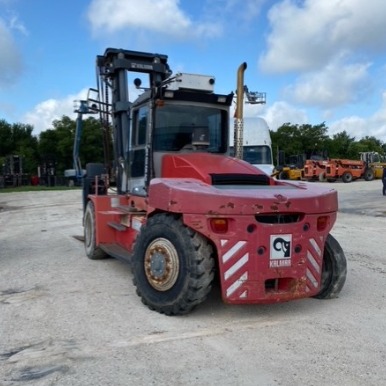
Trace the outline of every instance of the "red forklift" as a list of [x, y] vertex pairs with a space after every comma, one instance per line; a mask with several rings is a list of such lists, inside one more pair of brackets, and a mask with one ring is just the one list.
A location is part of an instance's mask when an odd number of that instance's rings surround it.
[[[345, 256], [338, 242], [330, 233], [335, 221], [338, 207], [336, 191], [293, 181], [277, 181], [241, 159], [229, 156], [229, 117], [233, 94], [224, 95], [214, 93], [215, 78], [211, 76], [178, 73], [173, 75], [169, 67], [166, 55], [109, 48], [97, 60], [98, 83], [97, 96], [88, 101], [90, 108], [100, 113], [103, 126], [110, 125], [114, 156], [111, 167], [101, 164], [87, 164], [83, 187], [85, 252], [90, 259], [100, 259], [110, 256], [130, 263], [137, 294], [150, 309], [168, 315], [187, 314], [206, 299], [217, 276], [219, 280], [223, 301], [230, 304], [274, 303], [309, 297], [324, 298], [337, 297], [345, 283], [347, 269]], [[242, 115], [238, 114], [235, 121], [235, 146], [242, 146]], [[132, 80], [136, 88], [143, 91], [134, 102], [129, 101], [129, 75], [140, 76]], [[237, 95], [243, 95], [243, 71], [238, 70]]]

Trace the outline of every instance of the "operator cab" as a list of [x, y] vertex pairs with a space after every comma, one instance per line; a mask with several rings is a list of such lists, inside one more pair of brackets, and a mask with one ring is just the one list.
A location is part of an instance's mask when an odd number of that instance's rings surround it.
[[145, 91], [131, 106], [131, 139], [130, 143], [131, 175], [129, 182], [129, 191], [140, 194], [145, 189], [147, 171], [151, 178], [162, 177], [162, 162], [165, 154], [179, 154], [191, 152], [206, 152], [225, 155], [228, 151], [229, 114], [228, 110], [232, 100], [232, 94], [226, 95], [214, 94], [212, 90], [215, 78], [201, 75], [177, 74], [170, 83], [160, 89], [155, 97], [152, 97], [152, 90]]

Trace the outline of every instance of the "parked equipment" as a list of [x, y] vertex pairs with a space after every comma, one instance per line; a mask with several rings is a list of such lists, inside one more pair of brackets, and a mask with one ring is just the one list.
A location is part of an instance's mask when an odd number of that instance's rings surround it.
[[326, 166], [326, 170], [325, 175], [327, 181], [332, 182], [336, 181], [337, 179], [341, 179], [345, 183], [349, 183], [357, 179], [362, 178], [366, 180], [371, 180], [370, 174], [371, 172], [366, 166], [365, 162], [360, 160], [338, 159], [330, 159]]
[[325, 175], [327, 180], [331, 182], [340, 179], [344, 182], [348, 183], [360, 178], [370, 182], [375, 178], [382, 178], [383, 168], [386, 164], [386, 160], [377, 152], [360, 152], [360, 160], [336, 159], [330, 159], [327, 165]]
[[386, 161], [385, 157], [381, 155], [377, 152], [360, 152], [360, 158], [366, 165], [366, 169], [365, 176], [366, 180], [370, 181], [374, 179], [381, 179], [383, 174], [383, 168], [386, 167]]
[[280, 180], [302, 180], [303, 178], [304, 170], [303, 170], [305, 159], [305, 154], [293, 155], [286, 158], [284, 151], [279, 150], [278, 155], [278, 161], [273, 173], [273, 176]]
[[322, 182], [326, 181], [326, 169], [329, 162], [326, 151], [314, 151], [310, 152], [306, 152], [306, 156], [307, 158], [304, 163], [303, 170], [303, 179], [307, 181], [318, 181]]
[[[229, 156], [229, 112], [233, 96], [214, 93], [215, 78], [211, 76], [184, 74], [172, 75], [165, 55], [108, 48], [103, 55], [96, 57], [99, 77], [99, 98], [91, 101], [102, 114], [111, 114], [116, 184], [116, 192], [111, 192], [107, 170], [103, 164], [87, 164], [83, 187], [85, 251], [89, 259], [100, 259], [108, 255], [130, 262], [137, 293], [150, 309], [169, 315], [185, 314], [204, 301], [212, 286], [216, 274], [219, 278], [223, 300], [228, 303], [273, 303], [306, 297], [333, 298], [340, 293], [346, 279], [346, 260], [340, 245], [329, 233], [336, 219], [337, 207], [337, 191], [292, 182], [275, 180], [243, 160]], [[148, 84], [141, 95], [133, 102], [129, 101], [129, 72], [148, 75]], [[242, 134], [243, 118], [239, 110], [236, 125]], [[235, 147], [242, 147], [240, 136], [235, 134]], [[243, 85], [243, 69], [238, 76], [238, 87]], [[140, 89], [142, 80], [136, 78], [133, 83]]]
[[23, 173], [23, 158], [21, 155], [17, 155], [13, 154], [5, 157], [1, 172], [0, 177], [0, 188], [9, 187], [17, 187], [22, 185], [26, 185], [25, 180], [25, 176]]

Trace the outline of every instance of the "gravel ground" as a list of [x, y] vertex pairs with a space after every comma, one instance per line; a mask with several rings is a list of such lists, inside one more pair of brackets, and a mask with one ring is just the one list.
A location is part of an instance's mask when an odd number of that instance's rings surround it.
[[346, 284], [339, 298], [332, 300], [305, 299], [282, 304], [245, 306], [230, 306], [221, 302], [219, 290], [214, 290], [207, 301], [191, 314], [180, 317], [168, 317], [148, 310], [136, 295], [128, 266], [116, 260], [91, 261], [85, 257], [83, 244], [72, 236], [83, 234], [80, 191], [44, 192], [0, 194], [0, 385], [94, 385], [265, 385], [386, 385], [386, 294], [386, 258], [385, 254], [386, 198], [381, 195], [381, 181], [356, 181], [350, 184], [336, 183], [327, 185], [339, 191], [340, 209], [337, 222], [332, 232], [342, 245], [348, 261], [348, 275]]

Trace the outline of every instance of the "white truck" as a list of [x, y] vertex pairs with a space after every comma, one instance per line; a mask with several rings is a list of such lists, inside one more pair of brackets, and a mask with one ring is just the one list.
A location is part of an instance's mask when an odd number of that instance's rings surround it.
[[[274, 169], [272, 151], [271, 139], [268, 124], [262, 117], [248, 117], [243, 119], [243, 160], [246, 161], [255, 166], [268, 175], [272, 174]], [[230, 155], [234, 157], [234, 121], [230, 120], [230, 132], [229, 136], [230, 140]]]

